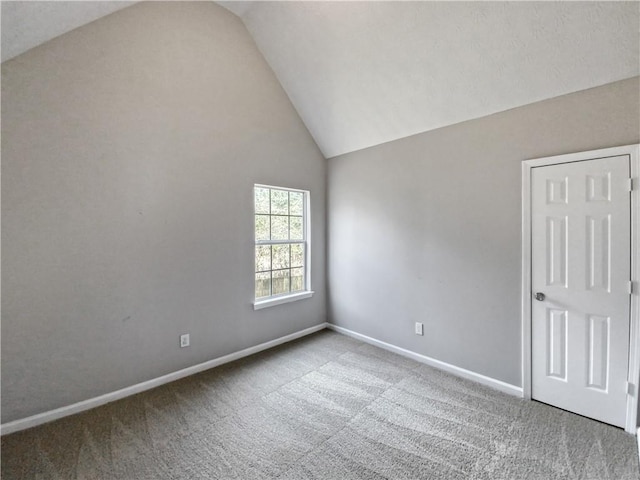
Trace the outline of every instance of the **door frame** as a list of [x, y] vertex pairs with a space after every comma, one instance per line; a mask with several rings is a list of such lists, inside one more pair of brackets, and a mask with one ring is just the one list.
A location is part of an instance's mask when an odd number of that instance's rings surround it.
[[630, 331], [629, 362], [627, 380], [632, 386], [627, 396], [625, 431], [635, 435], [637, 430], [638, 400], [640, 377], [640, 222], [640, 144], [636, 144], [526, 160], [522, 162], [522, 272], [521, 309], [522, 337], [522, 376], [523, 398], [532, 400], [532, 337], [531, 333], [532, 319], [531, 259], [532, 255], [531, 240], [531, 174], [533, 168], [608, 157], [626, 155], [630, 156], [631, 177], [634, 181], [631, 195], [631, 271], [632, 291], [630, 305]]

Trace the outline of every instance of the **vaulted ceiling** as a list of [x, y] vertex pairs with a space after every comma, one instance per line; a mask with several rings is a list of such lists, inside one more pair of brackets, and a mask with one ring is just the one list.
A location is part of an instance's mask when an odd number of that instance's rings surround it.
[[56, 37], [111, 13], [137, 3], [132, 1], [97, 1], [93, 2], [77, 1], [2, 1], [1, 20], [1, 49], [3, 62]]
[[[218, 3], [240, 16], [327, 159], [333, 156], [541, 100], [627, 78], [640, 74], [640, 2], [318, 2], [222, 1]], [[52, 38], [135, 2], [2, 2], [2, 61], [6, 60]]]

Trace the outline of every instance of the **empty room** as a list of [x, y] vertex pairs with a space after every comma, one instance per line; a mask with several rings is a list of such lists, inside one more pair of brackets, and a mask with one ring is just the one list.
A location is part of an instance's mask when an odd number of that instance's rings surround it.
[[1, 1], [1, 476], [2, 480], [369, 479], [557, 479], [630, 480], [640, 478], [640, 75], [640, 2], [206, 1]]

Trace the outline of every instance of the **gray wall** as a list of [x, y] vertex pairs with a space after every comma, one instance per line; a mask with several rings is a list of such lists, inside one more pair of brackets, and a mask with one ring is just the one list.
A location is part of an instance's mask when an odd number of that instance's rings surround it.
[[[322, 323], [326, 320], [324, 263], [326, 162], [240, 20], [212, 2], [149, 2], [130, 7], [71, 32], [2, 65], [2, 417], [3, 423], [109, 392]], [[252, 185], [257, 182], [311, 190], [313, 284], [314, 298], [253, 312], [253, 228]], [[192, 347], [179, 349], [178, 334], [190, 332]]]
[[[638, 77], [545, 101], [482, 118], [443, 128], [330, 159], [328, 181], [328, 242], [329, 312], [330, 322], [354, 331], [520, 387], [521, 381], [520, 274], [521, 160], [640, 142], [640, 85]], [[424, 322], [424, 337], [413, 334], [414, 322]]]

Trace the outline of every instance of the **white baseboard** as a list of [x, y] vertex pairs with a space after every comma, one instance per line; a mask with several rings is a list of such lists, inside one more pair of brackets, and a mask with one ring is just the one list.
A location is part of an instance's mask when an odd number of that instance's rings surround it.
[[520, 387], [458, 367], [432, 358], [364, 335], [332, 324], [327, 324], [327, 328], [381, 348], [415, 360], [433, 367], [496, 389], [505, 393], [520, 397], [523, 397], [523, 389]]
[[324, 323], [233, 353], [199, 364], [109, 393], [70, 405], [0, 425], [0, 435], [5, 435], [46, 423], [109, 403], [162, 385], [239, 359], [282, 344], [327, 328], [328, 323]]

